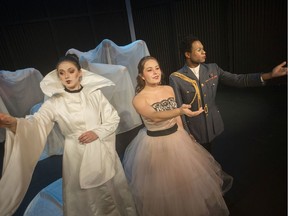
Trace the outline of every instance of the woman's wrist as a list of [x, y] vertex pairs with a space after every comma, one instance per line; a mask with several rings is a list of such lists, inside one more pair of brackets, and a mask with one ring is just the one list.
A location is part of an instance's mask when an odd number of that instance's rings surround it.
[[178, 108], [179, 110], [179, 115], [183, 115], [184, 113], [183, 108], [182, 107]]

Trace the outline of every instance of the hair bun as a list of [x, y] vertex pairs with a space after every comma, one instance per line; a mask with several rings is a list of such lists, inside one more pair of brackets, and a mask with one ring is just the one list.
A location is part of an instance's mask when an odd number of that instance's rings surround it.
[[57, 64], [56, 65], [56, 69], [58, 69], [59, 64], [63, 63], [61, 62], [69, 61], [73, 63], [74, 63], [78, 70], [82, 69], [81, 68], [81, 65], [80, 65], [78, 56], [74, 54], [68, 54], [64, 56], [59, 59]]
[[78, 62], [79, 60], [78, 56], [75, 54], [70, 54], [70, 53], [66, 55], [66, 57], [73, 58]]

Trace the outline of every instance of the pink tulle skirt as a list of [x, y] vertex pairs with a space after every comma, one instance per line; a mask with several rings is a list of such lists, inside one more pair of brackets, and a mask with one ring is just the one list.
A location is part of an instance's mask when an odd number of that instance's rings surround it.
[[230, 189], [232, 184], [233, 178], [222, 171], [220, 166], [209, 153], [199, 144], [192, 140], [190, 136], [182, 128], [178, 128], [178, 131], [170, 135], [157, 137], [151, 137], [146, 134], [146, 129], [142, 128], [127, 148], [123, 160], [124, 169], [129, 182], [139, 215], [142, 216], [224, 216], [230, 214], [223, 198], [223, 193]]

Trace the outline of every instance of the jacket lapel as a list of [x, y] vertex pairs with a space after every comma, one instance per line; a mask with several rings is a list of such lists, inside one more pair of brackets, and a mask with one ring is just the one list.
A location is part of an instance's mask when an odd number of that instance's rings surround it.
[[199, 82], [201, 83], [205, 83], [206, 80], [210, 78], [207, 76], [207, 74], [208, 70], [204, 67], [203, 68], [202, 64], [200, 64], [199, 73]]
[[185, 65], [183, 69], [183, 74], [192, 79], [198, 81], [197, 77], [195, 75], [187, 65]]

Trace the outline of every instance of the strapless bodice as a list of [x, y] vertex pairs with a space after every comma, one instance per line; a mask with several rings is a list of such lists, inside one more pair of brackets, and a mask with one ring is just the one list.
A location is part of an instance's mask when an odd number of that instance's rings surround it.
[[[154, 131], [163, 130], [169, 128], [171, 128], [176, 122], [176, 118], [173, 118], [159, 122], [154, 122], [149, 119], [145, 118], [146, 117], [141, 116], [145, 125], [147, 129], [147, 130]], [[171, 110], [177, 108], [177, 104], [174, 98], [172, 97], [170, 97], [170, 98], [162, 100], [158, 102], [153, 103], [151, 106], [158, 112], [169, 110]]]

